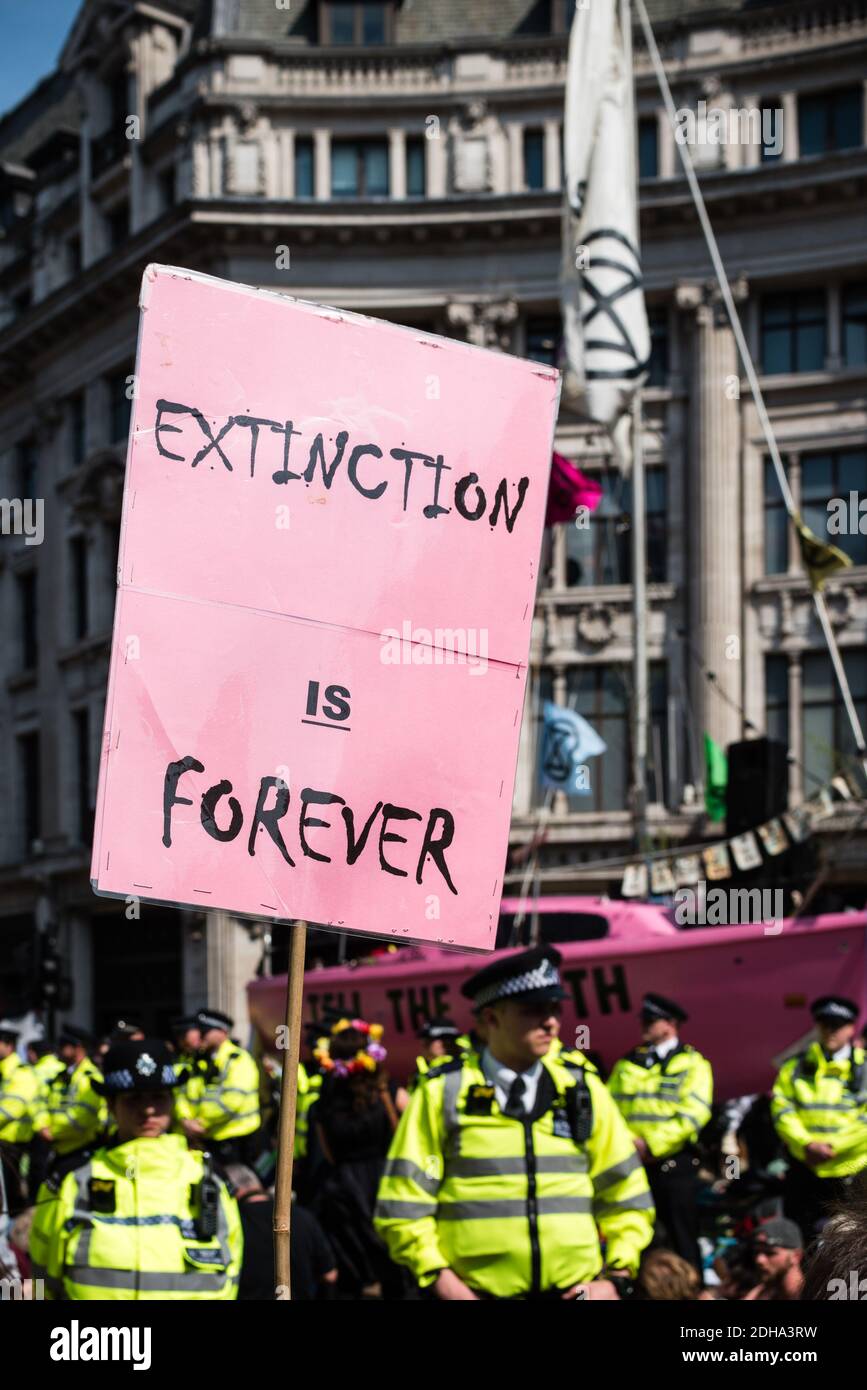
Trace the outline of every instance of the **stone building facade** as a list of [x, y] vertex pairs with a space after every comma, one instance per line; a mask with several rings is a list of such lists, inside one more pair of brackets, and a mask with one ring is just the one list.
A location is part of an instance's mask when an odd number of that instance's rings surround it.
[[[0, 547], [3, 641], [0, 857], [0, 1004], [10, 1008], [32, 980], [39, 930], [56, 929], [64, 968], [75, 980], [71, 1016], [100, 1025], [128, 1011], [155, 1025], [205, 997], [242, 1012], [244, 984], [262, 952], [258, 927], [158, 908], [96, 900], [89, 888], [89, 848], [113, 606], [113, 587], [141, 272], [149, 261], [176, 264], [552, 362], [556, 353], [562, 188], [562, 117], [570, 0], [399, 0], [379, 4], [266, 0], [86, 0], [52, 74], [0, 122], [0, 458], [6, 507]], [[653, 844], [674, 847], [704, 839], [702, 733], [724, 743], [764, 729], [790, 747], [790, 798], [796, 803], [850, 746], [809, 592], [766, 470], [765, 449], [646, 52], [634, 36], [643, 260], [655, 348], [642, 425], [648, 477], [648, 626], [652, 709], [648, 787]], [[657, 0], [649, 6], [678, 106], [698, 113], [693, 153], [797, 501], [813, 530], [824, 527], [828, 498], [867, 492], [867, 253], [865, 249], [867, 5], [861, 0]], [[555, 446], [604, 483], [604, 502], [586, 530], [562, 526], [547, 532], [514, 807], [507, 892], [533, 881], [543, 892], [614, 893], [635, 840], [628, 802], [630, 659], [629, 485], [614, 470], [605, 438], [562, 411]], [[556, 796], [539, 840], [538, 709], [544, 697], [575, 705], [605, 737], [609, 752], [592, 769], [590, 796]], [[828, 585], [828, 604], [862, 718], [867, 725], [867, 536], [834, 536], [856, 563]], [[845, 807], [820, 828], [832, 856], [827, 881], [844, 901], [863, 901], [866, 835]], [[44, 505], [44, 542], [24, 534], [13, 503]], [[710, 139], [711, 112], [731, 112], [735, 140]], [[752, 141], [762, 111], [779, 124], [781, 143]]]

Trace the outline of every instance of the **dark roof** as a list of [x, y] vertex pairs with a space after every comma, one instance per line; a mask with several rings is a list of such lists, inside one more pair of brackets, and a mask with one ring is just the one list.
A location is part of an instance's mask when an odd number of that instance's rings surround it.
[[[396, 18], [396, 42], [411, 44], [475, 38], [549, 34], [550, 0], [400, 0]], [[202, 0], [196, 31], [222, 35], [234, 33], [248, 37], [316, 42], [318, 0], [293, 0], [290, 9], [279, 9], [274, 0]], [[651, 22], [694, 21], [780, 4], [782, 0], [646, 0]]]
[[27, 163], [31, 153], [46, 143], [59, 129], [77, 130], [80, 124], [79, 103], [73, 76], [57, 70], [41, 82], [0, 120], [0, 158], [12, 162]]

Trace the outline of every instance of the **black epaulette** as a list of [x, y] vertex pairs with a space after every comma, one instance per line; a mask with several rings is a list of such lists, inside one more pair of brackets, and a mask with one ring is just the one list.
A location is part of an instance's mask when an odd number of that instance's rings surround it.
[[67, 1175], [90, 1161], [98, 1146], [94, 1145], [66, 1155], [55, 1155], [52, 1161], [50, 1169], [45, 1179], [45, 1186], [53, 1193], [57, 1193]]
[[460, 1057], [450, 1057], [437, 1062], [429, 1068], [427, 1072], [418, 1074], [418, 1079], [422, 1084], [439, 1076], [460, 1071], [464, 1064], [464, 1059]]

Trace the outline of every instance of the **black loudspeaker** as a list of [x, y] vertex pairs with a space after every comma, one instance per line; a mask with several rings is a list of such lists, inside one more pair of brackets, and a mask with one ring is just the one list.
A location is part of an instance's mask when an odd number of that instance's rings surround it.
[[788, 802], [788, 778], [787, 749], [783, 744], [762, 736], [728, 745], [728, 780], [726, 798], [726, 834], [733, 835], [751, 829], [786, 810]]

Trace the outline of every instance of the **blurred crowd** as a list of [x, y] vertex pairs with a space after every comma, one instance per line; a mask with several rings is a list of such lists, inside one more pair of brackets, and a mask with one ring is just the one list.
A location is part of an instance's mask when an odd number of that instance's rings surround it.
[[[855, 1005], [830, 995], [815, 1002], [816, 1041], [784, 1063], [771, 1094], [714, 1105], [711, 1065], [679, 1037], [687, 1017], [674, 1001], [646, 995], [639, 1019], [641, 1042], [604, 1077], [597, 1059], [567, 1047], [559, 1036], [560, 988], [557, 953], [547, 948], [489, 966], [470, 982], [475, 1028], [463, 1035], [444, 1017], [421, 1028], [414, 1075], [391, 1077], [383, 1031], [376, 1022], [332, 1015], [305, 1031], [298, 1074], [291, 1236], [292, 1300], [571, 1297], [659, 1300], [779, 1300], [857, 1298], [867, 1268], [867, 1108]], [[24, 1039], [11, 1021], [0, 1021], [0, 1276], [32, 1297], [274, 1299], [273, 1238], [282, 1055], [249, 1051], [232, 1036], [233, 1020], [208, 1007], [175, 1021], [170, 1039], [147, 1038], [134, 1021], [120, 1020], [103, 1040], [69, 1024], [52, 1040]]]

